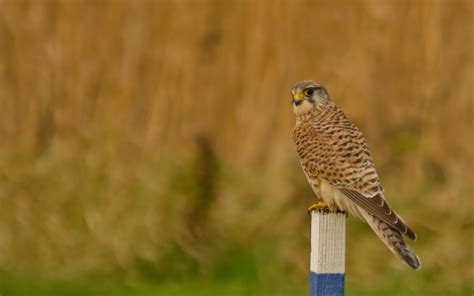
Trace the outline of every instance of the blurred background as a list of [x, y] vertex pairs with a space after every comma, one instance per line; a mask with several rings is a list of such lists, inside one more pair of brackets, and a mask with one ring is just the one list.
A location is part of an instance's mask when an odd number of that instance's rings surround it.
[[411, 244], [422, 260], [423, 268], [416, 272], [399, 262], [363, 222], [348, 218], [346, 282], [346, 295], [473, 295], [473, 238], [473, 110], [474, 2], [470, 0], [394, 1], [326, 1], [174, 0], [86, 1], [0, 0], [0, 294], [5, 295], [309, 295], [309, 248], [310, 220], [305, 208], [315, 200], [300, 167], [292, 141], [294, 121], [289, 90], [297, 80], [314, 79], [325, 85], [333, 99], [365, 134], [390, 202], [418, 233], [418, 241]]

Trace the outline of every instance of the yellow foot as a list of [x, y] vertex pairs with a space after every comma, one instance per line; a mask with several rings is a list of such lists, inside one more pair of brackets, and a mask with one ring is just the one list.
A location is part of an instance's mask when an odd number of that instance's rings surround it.
[[315, 210], [320, 209], [329, 208], [328, 204], [324, 202], [319, 202], [317, 203], [312, 205], [308, 208], [308, 212], [310, 215], [312, 211]]

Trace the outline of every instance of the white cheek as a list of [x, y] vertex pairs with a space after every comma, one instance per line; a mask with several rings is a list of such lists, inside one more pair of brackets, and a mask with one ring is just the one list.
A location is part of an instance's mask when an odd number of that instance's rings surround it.
[[311, 111], [313, 107], [313, 105], [306, 100], [304, 100], [301, 104], [297, 106], [294, 103], [293, 105], [293, 109], [296, 116], [297, 114], [297, 116], [305, 114]]

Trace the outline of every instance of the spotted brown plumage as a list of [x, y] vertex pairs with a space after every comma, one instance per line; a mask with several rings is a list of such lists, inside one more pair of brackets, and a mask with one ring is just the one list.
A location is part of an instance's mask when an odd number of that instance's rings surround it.
[[316, 196], [330, 207], [339, 209], [350, 213], [367, 222], [379, 237], [395, 255], [414, 269], [418, 269], [420, 265], [420, 260], [403, 239], [402, 233], [412, 240], [416, 240], [416, 235], [390, 206], [385, 199], [383, 189], [364, 137], [360, 131], [345, 115], [330, 98], [328, 92], [319, 84], [313, 81], [300, 81], [292, 88], [293, 106], [296, 117], [296, 125], [293, 133], [293, 137], [303, 170]]

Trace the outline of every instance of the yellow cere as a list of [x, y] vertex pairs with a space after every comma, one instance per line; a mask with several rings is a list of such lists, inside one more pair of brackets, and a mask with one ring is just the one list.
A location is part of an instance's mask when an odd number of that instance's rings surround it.
[[293, 95], [293, 98], [296, 99], [302, 99], [306, 96], [302, 93], [297, 93]]

